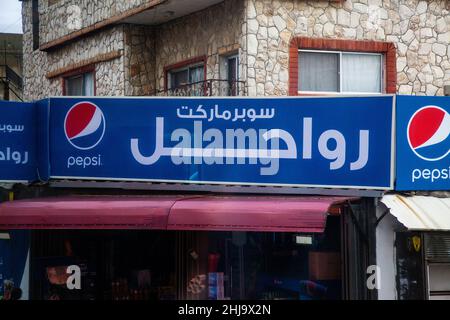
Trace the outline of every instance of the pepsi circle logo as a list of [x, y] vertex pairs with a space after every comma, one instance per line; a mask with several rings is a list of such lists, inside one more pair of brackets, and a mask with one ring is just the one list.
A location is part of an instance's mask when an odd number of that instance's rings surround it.
[[66, 137], [69, 143], [76, 148], [82, 150], [88, 150], [93, 148], [99, 144], [102, 139], [105, 132], [105, 128], [106, 126], [104, 114], [100, 108], [91, 102], [79, 102], [70, 108], [65, 117], [64, 128]]
[[428, 161], [437, 161], [446, 157], [450, 152], [450, 114], [445, 110], [437, 106], [425, 106], [415, 112], [408, 123], [407, 134], [409, 144], [413, 152], [422, 159]]

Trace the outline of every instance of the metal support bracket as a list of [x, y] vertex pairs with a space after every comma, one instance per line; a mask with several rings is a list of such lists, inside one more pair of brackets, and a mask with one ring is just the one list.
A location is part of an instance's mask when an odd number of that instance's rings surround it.
[[350, 210], [349, 209], [350, 215], [352, 220], [355, 225], [358, 232], [366, 244], [370, 243], [369, 242], [367, 234], [363, 231], [361, 226], [356, 216], [352, 205], [350, 201], [347, 201], [348, 206]]

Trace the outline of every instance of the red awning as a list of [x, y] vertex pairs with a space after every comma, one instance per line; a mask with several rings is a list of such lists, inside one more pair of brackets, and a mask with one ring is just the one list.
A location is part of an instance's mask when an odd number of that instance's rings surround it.
[[171, 207], [179, 199], [175, 197], [151, 197], [92, 196], [41, 198], [0, 203], [0, 229], [166, 229], [168, 215]]
[[323, 232], [325, 226], [327, 213], [332, 205], [351, 199], [343, 197], [329, 197], [231, 196], [78, 196], [74, 197], [44, 198], [6, 202], [0, 204], [0, 229], [138, 229], [183, 230], [258, 231], [281, 232]]
[[180, 201], [176, 202], [170, 212], [167, 229], [172, 230], [184, 230], [257, 231], [280, 232], [322, 232], [325, 228], [327, 213], [333, 204], [347, 200], [349, 198], [321, 197], [271, 197], [255, 196], [249, 197], [234, 196], [230, 197], [203, 197]]

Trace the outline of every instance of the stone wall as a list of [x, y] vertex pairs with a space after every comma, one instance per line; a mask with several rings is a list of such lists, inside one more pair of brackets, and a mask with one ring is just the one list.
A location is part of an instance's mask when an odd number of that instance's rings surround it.
[[[207, 79], [217, 79], [221, 76], [219, 70], [219, 65], [220, 55], [225, 55], [234, 52], [241, 52], [243, 44], [242, 30], [245, 19], [245, 10], [244, 1], [240, 0], [228, 0], [219, 4], [195, 13], [167, 23], [157, 27], [155, 31], [156, 43], [156, 89], [160, 90], [164, 89], [165, 76], [164, 67], [200, 56], [207, 56]], [[241, 75], [243, 74], [241, 64]]]
[[[201, 56], [207, 56], [207, 79], [220, 78], [219, 65], [220, 55], [239, 51], [242, 44], [242, 24], [244, 20], [244, 2], [240, 0], [229, 0], [222, 3], [156, 27], [133, 25], [120, 25], [83, 37], [65, 45], [46, 52], [32, 51], [31, 12], [31, 1], [23, 1], [24, 19], [24, 59], [34, 63], [28, 63], [24, 70], [25, 98], [29, 100], [55, 95], [62, 95], [62, 81], [60, 76], [49, 79], [45, 77], [48, 73], [92, 58], [99, 54], [119, 50], [124, 54], [120, 58], [112, 61], [96, 63], [96, 95], [154, 95], [156, 91], [164, 90], [165, 76], [164, 67], [182, 61]], [[67, 1], [61, 1], [53, 6], [60, 6]], [[45, 28], [45, 21], [40, 25]], [[218, 15], [223, 19], [217, 19]]]
[[80, 29], [88, 27], [122, 13], [126, 11], [156, 0], [128, 0], [124, 1], [110, 0], [61, 0], [49, 6], [47, 0], [41, 0], [39, 5], [40, 17], [40, 29], [41, 43], [46, 43], [67, 35]]
[[[289, 95], [289, 45], [292, 37], [335, 38], [341, 39], [386, 41], [394, 43], [397, 49], [397, 91], [402, 94], [443, 95], [443, 85], [450, 85], [450, 18], [447, 0], [422, 1], [418, 0], [348, 0], [341, 2], [293, 0], [227, 0], [219, 4], [158, 26], [118, 25], [104, 29], [48, 52], [32, 51], [31, 12], [31, 1], [23, 1], [24, 49], [24, 65], [25, 99], [33, 99], [62, 94], [61, 77], [47, 79], [46, 74], [71, 64], [76, 64], [101, 54], [118, 50], [123, 56], [109, 61], [96, 63], [96, 80], [97, 95], [152, 95], [165, 88], [165, 67], [204, 55], [207, 63], [207, 79], [224, 78], [220, 65], [221, 57], [238, 51], [240, 62], [240, 80], [246, 81], [246, 94], [251, 96], [262, 95]], [[49, 12], [71, 1], [62, 0], [50, 8], [42, 10]], [[58, 29], [56, 25], [45, 26], [44, 19], [41, 23], [41, 29]], [[98, 18], [107, 16], [112, 13], [105, 9]], [[145, 0], [135, 0], [130, 5], [137, 5]], [[104, 3], [121, 1], [103, 0]]]
[[289, 44], [292, 37], [299, 36], [362, 40], [372, 40], [393, 42], [397, 48], [397, 87], [400, 94], [443, 95], [443, 84], [450, 85], [450, 18], [447, 0], [420, 1], [416, 0], [348, 0], [341, 2], [293, 0], [289, 1], [267, 0], [248, 0], [247, 20], [248, 74], [249, 95], [288, 95], [289, 59]]
[[44, 52], [38, 50], [32, 51], [31, 12], [31, 1], [24, 1], [23, 6], [24, 48], [24, 90], [24, 96], [25, 100], [31, 100], [51, 96], [59, 96], [63, 94], [62, 89], [63, 89], [61, 77], [47, 78], [48, 73], [53, 72], [88, 61], [100, 55], [117, 51], [122, 53], [121, 57], [108, 61], [100, 62], [95, 64], [96, 90], [96, 95], [125, 95], [124, 85], [125, 81], [124, 68], [124, 59], [123, 55], [124, 47], [124, 27], [119, 25], [111, 28], [105, 29], [101, 32], [83, 38], [82, 41], [76, 41], [55, 50]]
[[[159, 26], [124, 25], [124, 53], [125, 95], [136, 96], [154, 95], [165, 89], [165, 67], [194, 58], [205, 56], [207, 67], [207, 79], [218, 79], [225, 76], [220, 74], [220, 56], [239, 51], [243, 42], [242, 33], [242, 27], [245, 16], [244, 2], [240, 0], [229, 0], [222, 3], [164, 24]], [[223, 19], [216, 19], [219, 15]], [[227, 11], [227, 15], [222, 14]]]
[[23, 40], [23, 53], [24, 65], [23, 70], [24, 92], [24, 100], [27, 101], [44, 98], [50, 95], [60, 95], [62, 88], [60, 84], [48, 80], [45, 75], [48, 71], [47, 54], [38, 50], [33, 51], [32, 34], [31, 5], [31, 1], [22, 1], [22, 8]]
[[155, 28], [148, 26], [127, 25], [125, 28], [125, 49], [124, 53], [125, 71], [125, 95], [130, 96], [137, 96], [154, 95], [156, 89], [155, 76], [156, 64], [155, 49]]

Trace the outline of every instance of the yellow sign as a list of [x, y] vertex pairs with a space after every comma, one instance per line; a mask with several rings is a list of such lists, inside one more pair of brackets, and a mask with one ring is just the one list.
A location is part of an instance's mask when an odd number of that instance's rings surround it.
[[413, 246], [416, 252], [419, 252], [420, 251], [421, 243], [421, 238], [418, 236], [413, 236], [412, 238]]

